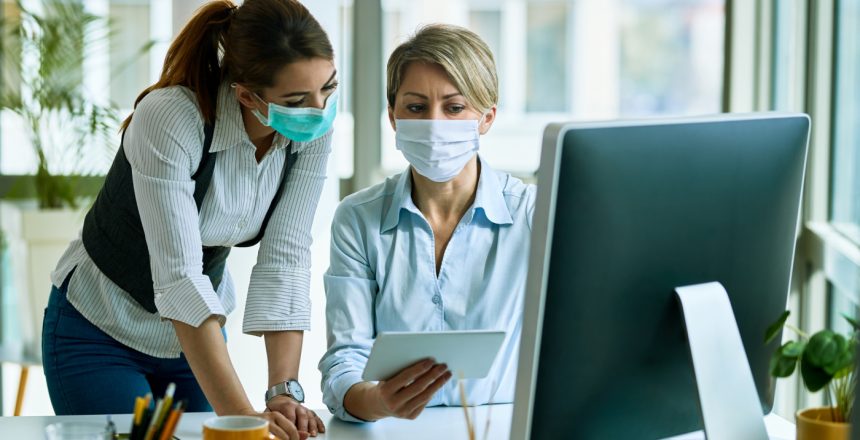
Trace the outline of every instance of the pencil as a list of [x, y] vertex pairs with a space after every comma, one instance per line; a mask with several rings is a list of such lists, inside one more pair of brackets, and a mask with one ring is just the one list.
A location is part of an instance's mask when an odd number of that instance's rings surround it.
[[178, 424], [178, 421], [182, 414], [184, 410], [184, 401], [180, 401], [182, 402], [177, 403], [173, 410], [171, 411], [169, 416], [163, 427], [161, 435], [158, 440], [167, 440], [171, 439], [176, 428]]
[[[138, 440], [143, 437], [144, 429], [142, 426], [148, 421], [147, 416], [151, 401], [151, 393], [147, 393], [145, 397], [142, 398], [138, 397], [136, 403], [136, 410], [130, 435], [130, 440]], [[140, 404], [139, 411], [138, 413], [137, 405], [138, 401]]]
[[176, 387], [174, 383], [171, 382], [168, 386], [165, 393], [160, 410], [156, 412], [154, 422], [151, 426], [151, 433], [147, 436], [146, 440], [155, 439], [159, 438], [160, 433], [163, 429], [164, 423], [171, 410], [171, 406], [173, 403], [173, 399]]
[[144, 397], [137, 397], [135, 401], [133, 420], [133, 425], [136, 425], [140, 423], [140, 418], [141, 418], [144, 406]]

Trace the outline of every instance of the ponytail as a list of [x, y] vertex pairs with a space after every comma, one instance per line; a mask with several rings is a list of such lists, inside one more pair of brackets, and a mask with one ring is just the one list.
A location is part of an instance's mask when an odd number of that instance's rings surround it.
[[[150, 92], [156, 89], [179, 85], [189, 88], [195, 95], [204, 121], [211, 124], [215, 121], [217, 102], [216, 96], [221, 82], [229, 79], [256, 91], [273, 86], [275, 74], [286, 65], [300, 60], [316, 58], [333, 59], [333, 50], [326, 33], [309, 11], [297, 0], [245, 0], [241, 7], [228, 0], [215, 0], [202, 6], [180, 32], [168, 50], [160, 79], [141, 93], [135, 101], [135, 107]], [[131, 120], [131, 115], [122, 123], [121, 132], [127, 128]]]
[[[224, 46], [225, 35], [237, 6], [231, 0], [216, 0], [208, 3], [201, 7], [184, 27], [168, 49], [160, 78], [157, 82], [144, 90], [137, 98], [134, 104], [135, 108], [148, 93], [156, 89], [179, 85], [187, 87], [195, 94], [203, 119], [207, 123], [212, 123], [215, 119], [217, 101], [216, 96], [222, 78], [218, 52]], [[121, 125], [121, 131], [125, 131], [130, 123], [132, 115], [128, 115]]]

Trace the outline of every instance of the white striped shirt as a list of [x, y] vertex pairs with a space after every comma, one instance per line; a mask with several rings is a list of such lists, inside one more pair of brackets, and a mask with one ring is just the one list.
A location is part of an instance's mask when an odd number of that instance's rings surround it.
[[[199, 213], [193, 197], [195, 183], [191, 178], [201, 161], [205, 127], [193, 92], [179, 85], [152, 91], [138, 105], [124, 138], [124, 150], [131, 167], [135, 195], [150, 255], [157, 313], [149, 313], [100, 271], [88, 255], [80, 238], [72, 242], [50, 277], [57, 287], [74, 268], [68, 291], [68, 299], [84, 317], [116, 340], [138, 351], [160, 358], [179, 358], [181, 348], [169, 318], [197, 327], [210, 316], [217, 315], [223, 327], [226, 317], [235, 307], [235, 287], [227, 269], [217, 293], [202, 270], [202, 246], [232, 246], [256, 237], [277, 190], [290, 144], [288, 140], [276, 132], [272, 147], [258, 164], [255, 157], [256, 149], [245, 131], [238, 101], [233, 90], [224, 83], [219, 90], [216, 122], [210, 152], [218, 152], [212, 179]], [[316, 141], [292, 144], [298, 156], [260, 244], [249, 287], [242, 331], [258, 335], [265, 331], [310, 330], [310, 303], [309, 299], [311, 226], [325, 179], [327, 160], [331, 150], [331, 132]]]

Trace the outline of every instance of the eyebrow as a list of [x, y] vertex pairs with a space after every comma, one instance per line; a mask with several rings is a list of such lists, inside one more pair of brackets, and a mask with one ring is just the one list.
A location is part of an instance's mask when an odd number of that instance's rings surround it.
[[[415, 96], [426, 100], [430, 99], [425, 95], [414, 92], [406, 92], [405, 91], [404, 96], [409, 95]], [[458, 96], [462, 96], [462, 94], [458, 92], [454, 93], [442, 96], [443, 99], [447, 99]]]
[[[287, 94], [281, 96], [281, 98], [286, 98], [293, 97], [302, 96], [310, 94], [310, 91], [301, 91], [297, 92], [294, 92]], [[336, 68], [330, 77], [326, 82], [324, 87], [330, 85], [337, 73], [337, 72]]]

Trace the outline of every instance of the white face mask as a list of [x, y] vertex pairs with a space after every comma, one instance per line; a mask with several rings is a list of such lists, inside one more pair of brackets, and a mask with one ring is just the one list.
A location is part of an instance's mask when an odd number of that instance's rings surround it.
[[479, 120], [415, 119], [395, 119], [396, 133], [396, 146], [403, 154], [407, 160], [418, 173], [434, 182], [446, 182], [457, 176], [479, 149]]

